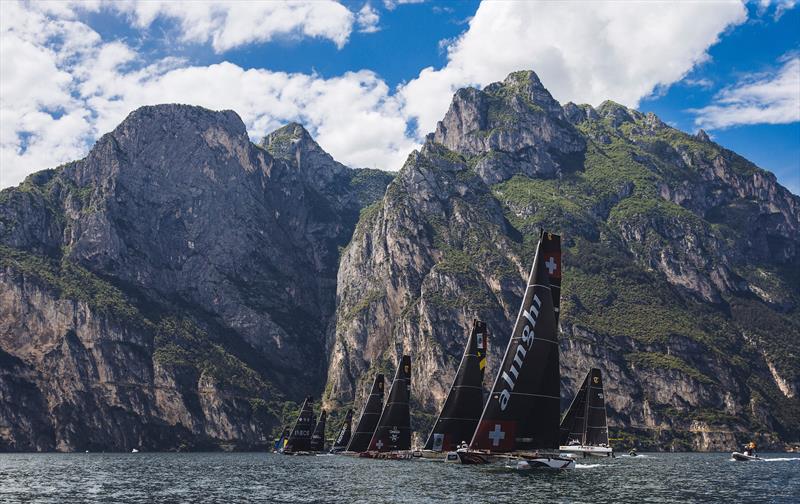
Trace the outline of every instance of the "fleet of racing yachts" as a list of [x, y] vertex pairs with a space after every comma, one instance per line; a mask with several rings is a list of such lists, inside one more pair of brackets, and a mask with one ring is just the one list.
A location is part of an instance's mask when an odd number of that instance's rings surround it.
[[[329, 451], [333, 453], [362, 457], [391, 459], [432, 458], [463, 464], [511, 463], [520, 468], [574, 469], [576, 456], [614, 456], [609, 443], [602, 375], [599, 369], [590, 369], [565, 414], [561, 416], [558, 323], [561, 292], [561, 241], [558, 235], [542, 232], [538, 244], [520, 309], [504, 356], [487, 397], [483, 385], [487, 361], [488, 331], [486, 323], [475, 319], [461, 361], [448, 394], [424, 446], [412, 450], [410, 403], [411, 383], [411, 358], [408, 354], [401, 357], [387, 397], [384, 402], [385, 375], [376, 374], [357, 421], [353, 424], [353, 410], [348, 411], [341, 429]], [[307, 397], [292, 428], [286, 428], [275, 444], [275, 452], [296, 455], [321, 453], [325, 448], [326, 411], [322, 411], [319, 420], [315, 418], [312, 397]]]

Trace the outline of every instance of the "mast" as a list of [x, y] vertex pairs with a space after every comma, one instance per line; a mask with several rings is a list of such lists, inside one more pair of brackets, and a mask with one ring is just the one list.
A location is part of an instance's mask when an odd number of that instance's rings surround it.
[[304, 451], [309, 451], [312, 433], [315, 423], [315, 417], [313, 411], [313, 396], [308, 396], [304, 402], [297, 420], [290, 434], [284, 449], [284, 453], [290, 453]]
[[425, 445], [425, 450], [444, 451], [453, 451], [461, 441], [467, 441], [471, 439], [483, 410], [483, 381], [487, 349], [487, 332], [486, 323], [474, 318], [472, 330], [467, 341], [463, 356], [444, 404]]
[[591, 376], [591, 369], [587, 374], [579, 390], [575, 396], [563, 418], [560, 425], [560, 445], [567, 445], [571, 442], [577, 440], [583, 444], [585, 443], [586, 421], [586, 409], [588, 405], [587, 398], [588, 387]]
[[585, 433], [584, 438], [584, 444], [593, 446], [608, 446], [609, 442], [605, 402], [602, 378], [600, 370], [596, 368], [592, 368], [589, 374], [592, 378], [589, 382]]
[[312, 435], [310, 441], [310, 451], [322, 451], [324, 447], [325, 439], [325, 435], [326, 421], [327, 415], [325, 410], [322, 410], [321, 413], [320, 418], [315, 427]]
[[409, 355], [403, 355], [397, 369], [386, 404], [380, 418], [376, 429], [369, 444], [369, 451], [389, 451], [410, 450], [411, 444], [410, 409], [409, 404], [410, 400], [411, 368], [410, 370], [411, 360]]
[[333, 446], [332, 451], [341, 451], [347, 448], [351, 438], [351, 426], [352, 422], [353, 410], [349, 408], [344, 421], [344, 422], [336, 439]]
[[347, 451], [362, 452], [367, 450], [369, 443], [377, 425], [383, 407], [384, 387], [384, 374], [377, 374], [375, 378], [369, 395], [366, 400], [360, 417], [351, 439], [347, 447]]
[[471, 442], [471, 448], [490, 450], [494, 452], [508, 452], [558, 448], [560, 407], [560, 376], [558, 338], [553, 299], [548, 270], [555, 260], [551, 254], [547, 259], [553, 259], [549, 266], [545, 264], [545, 248], [551, 250], [561, 242], [558, 236], [542, 232], [539, 241], [520, 310], [503, 360], [489, 398]]

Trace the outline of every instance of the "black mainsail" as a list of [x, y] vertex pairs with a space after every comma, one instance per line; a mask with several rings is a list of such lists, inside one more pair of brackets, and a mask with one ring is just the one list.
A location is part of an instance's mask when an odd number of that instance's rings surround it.
[[561, 243], [559, 235], [549, 234], [549, 238], [542, 242], [542, 247], [543, 263], [549, 277], [555, 317], [556, 329], [556, 333], [558, 330], [558, 326], [560, 311], [561, 285], [562, 277]]
[[373, 383], [370, 393], [365, 402], [361, 415], [347, 447], [347, 451], [358, 452], [366, 451], [373, 435], [382, 411], [384, 394], [384, 374], [377, 374]]
[[[501, 452], [516, 452], [543, 449], [558, 449], [560, 410], [560, 378], [558, 336], [549, 272], [555, 259], [545, 253], [545, 249], [551, 249], [560, 243], [559, 236], [542, 232], [540, 238], [521, 307], [503, 360], [489, 398], [471, 442], [471, 448]], [[546, 256], [554, 261], [548, 267]]]
[[351, 437], [351, 430], [353, 411], [352, 409], [348, 409], [344, 422], [335, 440], [331, 451], [342, 451], [346, 449]]
[[315, 425], [315, 418], [313, 410], [313, 396], [308, 396], [304, 402], [297, 420], [291, 432], [284, 448], [284, 453], [293, 453], [306, 451], [310, 450], [312, 431]]
[[410, 414], [411, 360], [409, 355], [403, 355], [399, 364], [384, 408], [373, 436], [369, 445], [369, 451], [385, 452], [390, 451], [411, 450], [411, 437]]
[[592, 368], [588, 373], [582, 385], [564, 417], [561, 423], [560, 440], [562, 446], [578, 442], [584, 446], [608, 446], [608, 432], [602, 376], [600, 369]]
[[462, 359], [447, 397], [441, 411], [425, 445], [424, 449], [436, 451], [452, 451], [463, 441], [467, 442], [471, 439], [482, 413], [484, 401], [482, 385], [486, 363], [487, 341], [487, 331], [486, 324], [474, 318], [473, 327], [468, 339]]
[[319, 420], [316, 425], [312, 434], [310, 442], [310, 451], [321, 451], [324, 449], [325, 439], [325, 435], [326, 421], [327, 415], [325, 410], [322, 410]]

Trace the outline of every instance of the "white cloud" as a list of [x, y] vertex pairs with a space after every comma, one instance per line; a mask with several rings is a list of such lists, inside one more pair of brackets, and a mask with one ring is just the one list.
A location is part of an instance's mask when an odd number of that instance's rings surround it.
[[[327, 37], [338, 44], [346, 41], [353, 27], [377, 26], [377, 14], [368, 3], [359, 12], [320, 21], [307, 9], [317, 9], [307, 2], [277, 14], [273, 5], [259, 4], [248, 19], [239, 3], [181, 9], [165, 2], [89, 3], [0, 2], [0, 73], [0, 187], [17, 184], [26, 174], [84, 156], [94, 138], [114, 128], [130, 111], [142, 105], [172, 102], [197, 104], [214, 109], [233, 109], [240, 114], [254, 139], [291, 120], [301, 121], [335, 158], [349, 165], [398, 169], [421, 135], [432, 130], [447, 108], [454, 90], [465, 85], [484, 85], [504, 78], [510, 71], [534, 68], [557, 99], [596, 103], [608, 97], [634, 107], [641, 98], [684, 77], [693, 66], [707, 58], [706, 52], [725, 28], [743, 21], [747, 13], [739, 3], [715, 5], [712, 14], [704, 3], [678, 4], [603, 4], [496, 2], [481, 4], [467, 31], [448, 45], [448, 63], [442, 69], [424, 68], [417, 78], [392, 91], [380, 77], [367, 69], [326, 79], [314, 74], [274, 72], [268, 69], [245, 69], [227, 62], [202, 67], [171, 57], [150, 61], [122, 41], [106, 42], [77, 16], [74, 9], [85, 11], [107, 8], [122, 10], [139, 27], [150, 27], [159, 16], [175, 21], [183, 41], [210, 43], [217, 51], [283, 34]], [[407, 124], [419, 123], [418, 135], [407, 135]], [[339, 12], [333, 2], [324, 3]]]
[[383, 0], [384, 7], [389, 10], [393, 10], [397, 5], [408, 4], [412, 4], [423, 3], [427, 0]]
[[380, 18], [376, 10], [372, 8], [370, 4], [366, 3], [357, 13], [357, 24], [359, 27], [359, 32], [366, 33], [373, 33], [378, 31], [381, 29], [378, 25]]
[[217, 53], [251, 43], [270, 41], [276, 37], [296, 35], [325, 38], [332, 41], [340, 48], [346, 43], [352, 30], [354, 19], [354, 14], [341, 4], [332, 0], [298, 0], [290, 2], [266, 1], [262, 0], [228, 2], [212, 1], [141, 0], [134, 2], [107, 2], [108, 6], [130, 14], [138, 28], [148, 28], [158, 17], [174, 19], [179, 23], [183, 40], [187, 42], [205, 43], [209, 42]]
[[769, 9], [773, 5], [775, 5], [775, 9], [773, 13], [773, 19], [778, 22], [785, 12], [794, 8], [797, 4], [797, 0], [760, 0], [758, 5], [757, 12], [758, 16], [763, 16]]
[[776, 73], [757, 74], [744, 77], [737, 83], [720, 91], [714, 98], [712, 105], [694, 111], [697, 115], [695, 122], [698, 126], [711, 129], [750, 124], [784, 124], [800, 121], [800, 57], [795, 55], [786, 60]]
[[714, 86], [714, 82], [707, 78], [699, 78], [695, 79], [687, 78], [681, 82], [685, 85], [691, 87], [698, 87], [702, 89], [710, 89]]
[[694, 66], [708, 59], [707, 50], [727, 27], [744, 22], [748, 13], [741, 2], [540, 2], [485, 2], [480, 5], [466, 32], [448, 47], [448, 64], [440, 70], [427, 68], [401, 90], [408, 116], [418, 118], [421, 133], [431, 131], [447, 109], [453, 90], [466, 85], [485, 85], [501, 79], [511, 71], [533, 68], [557, 100], [597, 104], [608, 98], [633, 107], [660, 86], [667, 86], [683, 78]]

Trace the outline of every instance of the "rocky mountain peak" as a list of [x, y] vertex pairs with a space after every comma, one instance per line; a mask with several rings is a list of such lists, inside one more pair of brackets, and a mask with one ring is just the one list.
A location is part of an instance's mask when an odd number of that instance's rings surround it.
[[695, 136], [699, 141], [706, 142], [711, 142], [711, 140], [709, 136], [703, 129], [699, 129]]
[[470, 164], [486, 183], [496, 183], [520, 174], [552, 177], [564, 170], [572, 169], [578, 164], [577, 159], [585, 149], [585, 142], [574, 126], [565, 120], [564, 111], [543, 86], [533, 71], [511, 73], [504, 81], [491, 84], [481, 90], [466, 88], [457, 92], [445, 117], [437, 125], [433, 140], [470, 159]]

